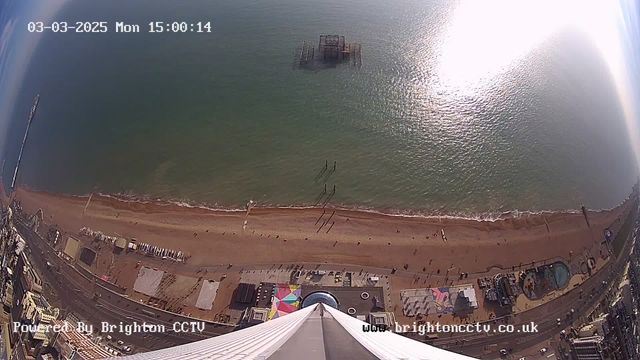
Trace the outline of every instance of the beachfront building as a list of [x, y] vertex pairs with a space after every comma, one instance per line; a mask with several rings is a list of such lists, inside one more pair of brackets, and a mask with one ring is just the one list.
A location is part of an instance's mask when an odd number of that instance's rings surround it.
[[21, 301], [22, 305], [22, 313], [20, 317], [20, 323], [25, 324], [32, 325], [32, 328], [27, 332], [20, 333], [22, 338], [21, 340], [27, 354], [32, 355], [38, 353], [39, 349], [49, 346], [49, 338], [46, 333], [46, 326], [50, 324], [58, 318], [59, 314], [59, 309], [52, 307], [43, 296], [29, 291], [24, 296]]
[[44, 219], [44, 215], [42, 209], [38, 209], [38, 210], [35, 214], [30, 217], [28, 224], [30, 228], [37, 232], [38, 226], [42, 223]]
[[369, 314], [369, 323], [376, 326], [381, 326], [387, 329], [391, 329], [395, 326], [396, 320], [394, 313], [390, 312], [377, 312]]
[[100, 359], [111, 357], [120, 353], [115, 348], [104, 345], [99, 345], [95, 339], [88, 335], [79, 331], [73, 324], [73, 322], [68, 322], [57, 320], [53, 320], [52, 325], [60, 327], [61, 331], [47, 331], [47, 335], [50, 340], [51, 347], [53, 347], [61, 359], [81, 359], [85, 360]]
[[603, 337], [597, 335], [588, 337], [575, 339], [571, 341], [571, 353], [573, 359], [582, 360], [604, 360], [605, 358], [604, 348], [605, 346]]
[[270, 309], [266, 308], [252, 307], [246, 311], [246, 315], [243, 317], [243, 321], [251, 325], [262, 323], [268, 320]]
[[[20, 250], [13, 272], [13, 277], [12, 281], [13, 285], [12, 293], [13, 303], [11, 307], [11, 316], [13, 322], [22, 323], [24, 318], [30, 318], [28, 309], [31, 304], [31, 300], [35, 299], [42, 291], [42, 281], [31, 264], [24, 251]], [[11, 332], [12, 342], [16, 342], [19, 336], [18, 332]], [[17, 253], [19, 248], [15, 249]], [[42, 305], [43, 308], [47, 306]]]
[[368, 360], [385, 359], [427, 360], [434, 359], [468, 360], [472, 358], [428, 345], [391, 332], [364, 332], [364, 328], [369, 328], [368, 324], [320, 302], [290, 314], [241, 330], [209, 339], [165, 349], [132, 355], [120, 359], [143, 360], [195, 359], [215, 359], [219, 358], [232, 359], [295, 360], [301, 359], [312, 360], [322, 360], [331, 358]]
[[617, 355], [617, 357], [626, 360], [638, 360], [638, 355], [637, 349], [638, 345], [636, 335], [636, 325], [633, 316], [632, 308], [628, 307], [627, 303], [631, 299], [624, 299], [619, 293], [617, 298], [610, 304], [608, 320], [612, 331], [610, 332], [611, 340], [611, 352]]
[[460, 284], [460, 285], [437, 288], [407, 289], [400, 292], [400, 296], [403, 306], [403, 313], [405, 316], [412, 317], [419, 315], [442, 314], [458, 314], [469, 313], [478, 307], [474, 286], [471, 284]]
[[506, 274], [500, 273], [494, 276], [493, 281], [486, 282], [485, 295], [485, 299], [491, 301], [496, 301], [501, 305], [499, 306], [510, 308], [515, 302], [517, 297], [522, 291], [516, 280], [515, 274], [511, 273]]
[[458, 298], [459, 302], [455, 304], [455, 312], [470, 310], [478, 308], [478, 302], [476, 296], [475, 290], [472, 286], [468, 286], [461, 290], [460, 290]]
[[594, 326], [596, 334], [605, 337], [607, 336], [610, 328], [609, 329], [608, 320], [608, 314], [602, 314], [591, 322], [590, 325]]

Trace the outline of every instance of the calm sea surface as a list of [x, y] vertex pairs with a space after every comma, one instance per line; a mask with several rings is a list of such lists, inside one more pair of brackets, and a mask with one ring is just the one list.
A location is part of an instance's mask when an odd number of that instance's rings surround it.
[[[403, 0], [390, 2], [377, 0], [323, 1], [293, 0], [249, 1], [166, 1], [90, 2], [73, 0], [54, 18], [59, 21], [109, 21], [110, 30], [103, 34], [49, 34], [42, 37], [18, 100], [9, 141], [5, 182], [10, 180], [33, 97], [40, 92], [41, 100], [23, 158], [20, 181], [33, 188], [72, 194], [87, 194], [97, 185], [102, 193], [126, 193], [230, 207], [243, 205], [251, 198], [268, 205], [312, 205], [327, 183], [328, 192], [337, 186], [331, 204], [373, 208], [455, 213], [501, 212], [514, 209], [535, 211], [579, 208], [581, 199], [590, 208], [610, 208], [627, 197], [637, 172], [616, 91], [600, 54], [580, 31], [563, 30], [525, 47], [519, 39], [505, 46], [495, 44], [495, 36], [509, 33], [508, 25], [520, 20], [505, 20], [504, 30], [473, 39], [473, 30], [465, 27], [461, 4], [450, 1]], [[304, 40], [316, 42], [322, 33], [345, 34], [347, 41], [362, 43], [364, 66], [358, 71], [346, 65], [329, 64], [309, 70], [293, 69], [294, 52]], [[159, 34], [147, 33], [150, 21], [211, 22], [212, 33]], [[115, 34], [115, 20], [142, 25], [142, 34]], [[337, 161], [337, 171], [314, 180], [326, 163]]]

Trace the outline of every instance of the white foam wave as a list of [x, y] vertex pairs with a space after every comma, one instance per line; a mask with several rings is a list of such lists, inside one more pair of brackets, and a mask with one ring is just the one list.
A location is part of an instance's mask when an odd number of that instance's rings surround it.
[[[356, 206], [340, 204], [326, 206], [326, 210], [337, 210], [352, 211], [398, 217], [415, 218], [440, 219], [470, 220], [492, 222], [508, 219], [516, 219], [543, 215], [566, 214], [575, 214], [582, 213], [580, 209], [545, 210], [539, 211], [521, 211], [516, 209], [502, 212], [454, 212], [419, 210], [394, 209], [390, 208], [383, 209], [364, 206]], [[158, 206], [179, 206], [179, 207], [221, 212], [244, 212], [247, 208], [238, 206], [226, 206], [202, 202], [197, 202], [187, 199], [171, 199], [153, 198], [148, 195], [139, 195], [130, 190], [123, 192], [111, 194], [97, 192], [102, 197], [109, 198], [123, 202], [143, 204], [152, 204]], [[323, 209], [317, 205], [307, 204], [291, 205], [254, 203], [253, 209]], [[589, 213], [610, 211], [621, 205], [631, 197], [631, 195], [618, 205], [609, 209], [589, 209]], [[82, 197], [87, 198], [90, 194], [79, 195], [63, 194], [65, 196], [78, 198]]]
[[[392, 208], [383, 209], [364, 206], [355, 206], [340, 204], [325, 207], [328, 210], [337, 210], [352, 211], [398, 217], [450, 219], [456, 219], [482, 221], [493, 222], [507, 219], [522, 218], [544, 215], [565, 214], [577, 214], [581, 213], [581, 209], [546, 210], [538, 211], [526, 211], [514, 210], [494, 213], [490, 212], [485, 213], [471, 212], [452, 212], [417, 210], [391, 209]], [[213, 211], [238, 212], [245, 212], [246, 208], [237, 206], [235, 207], [225, 206], [203, 202], [197, 203], [193, 201], [184, 199], [167, 199], [157, 198], [153, 199], [147, 196], [138, 196], [129, 191], [124, 193], [111, 194], [99, 193], [101, 196], [114, 199], [125, 202], [134, 202], [142, 204], [152, 204], [160, 206], [175, 206]], [[317, 205], [307, 204], [290, 205], [274, 204], [263, 204], [257, 203], [252, 207], [255, 209], [323, 209]], [[614, 209], [589, 209], [589, 212], [605, 212]]]

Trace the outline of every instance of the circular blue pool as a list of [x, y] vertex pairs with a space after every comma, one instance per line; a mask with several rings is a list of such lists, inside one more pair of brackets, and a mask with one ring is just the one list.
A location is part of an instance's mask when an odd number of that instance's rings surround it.
[[553, 264], [553, 270], [556, 281], [557, 287], [561, 289], [567, 286], [570, 278], [569, 271], [568, 267], [562, 262], [557, 262]]

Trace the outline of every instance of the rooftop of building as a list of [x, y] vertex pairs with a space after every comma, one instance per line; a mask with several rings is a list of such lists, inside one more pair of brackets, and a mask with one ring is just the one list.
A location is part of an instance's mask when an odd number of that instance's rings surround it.
[[572, 344], [579, 345], [587, 345], [591, 343], [599, 343], [603, 342], [604, 339], [605, 338], [599, 335], [594, 335], [592, 336], [584, 337], [573, 339], [571, 340]]
[[40, 308], [45, 309], [49, 308], [50, 304], [46, 301], [46, 299], [38, 294], [32, 293], [33, 292], [28, 292], [28, 294], [30, 294], [32, 300], [36, 306]]
[[62, 329], [59, 334], [59, 340], [68, 344], [73, 347], [80, 356], [85, 359], [101, 359], [114, 356], [113, 354], [103, 348], [99, 345], [93, 342], [91, 338], [77, 330], [77, 328], [70, 323], [66, 322], [67, 324], [66, 331], [64, 326], [65, 321], [57, 320], [52, 321], [52, 325], [59, 325]]

